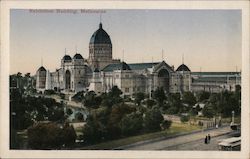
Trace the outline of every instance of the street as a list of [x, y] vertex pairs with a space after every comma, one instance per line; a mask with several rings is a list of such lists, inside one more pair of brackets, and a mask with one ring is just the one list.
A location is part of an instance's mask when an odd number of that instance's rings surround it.
[[[192, 133], [191, 134], [183, 135], [167, 139], [164, 139], [159, 141], [155, 141], [138, 144], [134, 144], [121, 147], [119, 148], [126, 150], [218, 150], [218, 145], [217, 147], [218, 140], [227, 138], [234, 133], [230, 128], [231, 127], [222, 127], [222, 128]], [[204, 139], [206, 135], [207, 135], [210, 134], [211, 138], [211, 142], [208, 144], [204, 144]]]

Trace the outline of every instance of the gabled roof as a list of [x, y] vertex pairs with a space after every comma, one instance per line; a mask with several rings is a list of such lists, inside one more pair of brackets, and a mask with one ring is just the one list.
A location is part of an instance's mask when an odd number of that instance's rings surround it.
[[131, 70], [131, 69], [127, 63], [123, 62], [120, 63], [110, 64], [105, 67], [102, 71], [107, 72], [111, 72], [115, 70]]
[[134, 70], [142, 70], [146, 69], [151, 68], [156, 65], [160, 63], [161, 62], [155, 62], [153, 63], [136, 63], [128, 64], [131, 69]]
[[46, 70], [42, 65], [38, 70], [39, 72], [42, 71], [46, 71]]
[[162, 67], [166, 67], [168, 71], [170, 71], [174, 72], [173, 68], [170, 66], [164, 61], [163, 61], [159, 63], [154, 67], [154, 71], [156, 71], [162, 68]]

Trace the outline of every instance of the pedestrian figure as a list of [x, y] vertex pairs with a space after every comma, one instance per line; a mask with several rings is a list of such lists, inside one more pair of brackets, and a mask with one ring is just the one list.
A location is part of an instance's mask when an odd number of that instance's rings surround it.
[[208, 141], [208, 139], [206, 135], [204, 142], [206, 145]]
[[211, 137], [209, 133], [208, 136], [208, 143], [210, 143]]

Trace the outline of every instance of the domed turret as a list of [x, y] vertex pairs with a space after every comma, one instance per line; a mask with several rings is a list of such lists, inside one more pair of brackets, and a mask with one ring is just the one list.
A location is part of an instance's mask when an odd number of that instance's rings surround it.
[[74, 59], [83, 59], [82, 55], [77, 53], [76, 53], [73, 58]]
[[176, 71], [189, 71], [190, 73], [190, 69], [184, 64], [183, 64], [179, 66]]
[[71, 62], [72, 59], [69, 55], [65, 55], [62, 60], [65, 62]]
[[90, 44], [111, 44], [111, 40], [109, 36], [105, 30], [103, 30], [102, 25], [102, 23], [99, 24], [99, 29], [92, 34], [94, 35], [92, 35], [90, 40]]

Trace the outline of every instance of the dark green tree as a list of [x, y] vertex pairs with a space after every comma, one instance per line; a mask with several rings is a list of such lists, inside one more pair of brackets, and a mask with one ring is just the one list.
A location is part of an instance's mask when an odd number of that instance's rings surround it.
[[143, 121], [142, 114], [138, 112], [133, 112], [130, 114], [128, 114], [123, 117], [120, 123], [120, 126], [122, 135], [127, 136], [133, 135], [138, 133], [142, 130], [143, 126]]
[[94, 91], [89, 91], [91, 92], [87, 92], [84, 98], [83, 102], [84, 106], [90, 109], [93, 108], [95, 109], [99, 107], [100, 103], [101, 102], [97, 102], [96, 97], [96, 95]]
[[215, 114], [215, 112], [212, 106], [213, 105], [207, 104], [209, 105], [205, 105], [205, 106], [202, 110], [202, 112], [205, 117], [212, 118]]
[[112, 108], [107, 126], [109, 137], [111, 139], [119, 137], [121, 134], [121, 129], [119, 124], [122, 118], [127, 114], [129, 114], [135, 111], [136, 109], [125, 104], [121, 103], [122, 104], [114, 105]]
[[29, 128], [28, 131], [28, 144], [30, 148], [35, 149], [60, 149], [63, 143], [62, 137], [61, 134], [62, 131], [61, 130], [56, 124], [51, 123], [47, 124], [43, 124], [41, 123]]
[[82, 113], [78, 112], [75, 114], [75, 119], [78, 121], [83, 121], [84, 119], [84, 117]]
[[147, 108], [151, 108], [150, 109], [155, 105], [156, 105], [156, 102], [155, 101], [151, 99], [147, 99], [146, 102]]
[[166, 99], [166, 95], [163, 89], [164, 88], [157, 88], [153, 93], [153, 98], [157, 101], [159, 106], [162, 106], [165, 99]]
[[66, 113], [69, 117], [73, 112], [71, 108], [70, 108], [69, 107], [66, 111]]
[[64, 143], [66, 147], [70, 147], [74, 145], [75, 143], [76, 138], [77, 136], [75, 131], [73, 127], [74, 126], [71, 126], [67, 123], [66, 123], [63, 128], [62, 131], [62, 137], [63, 143]]
[[204, 102], [204, 101], [209, 99], [210, 95], [210, 93], [205, 91], [198, 93], [197, 96], [197, 101], [200, 102]]
[[152, 108], [154, 109], [149, 110], [146, 112], [143, 121], [144, 119], [144, 126], [146, 131], [151, 132], [161, 130], [160, 124], [161, 124], [164, 119], [160, 111], [157, 107]]
[[169, 114], [178, 114], [183, 112], [184, 111], [184, 107], [181, 101], [181, 95], [178, 93], [173, 93], [168, 95], [166, 106], [167, 104], [166, 108], [167, 106], [167, 111], [165, 111]]
[[135, 99], [135, 103], [138, 105], [141, 105], [141, 101], [145, 99], [145, 94], [141, 92], [136, 93], [134, 95]]
[[187, 104], [188, 104], [189, 107], [191, 107], [195, 105], [196, 103], [197, 102], [195, 97], [193, 93], [191, 92], [184, 92], [182, 97], [182, 101]]
[[172, 123], [172, 121], [170, 120], [164, 120], [161, 125], [162, 129], [165, 130], [170, 128]]
[[113, 97], [121, 97], [119, 96], [123, 93], [122, 92], [117, 86], [113, 86], [110, 92], [109, 93], [110, 96]]

